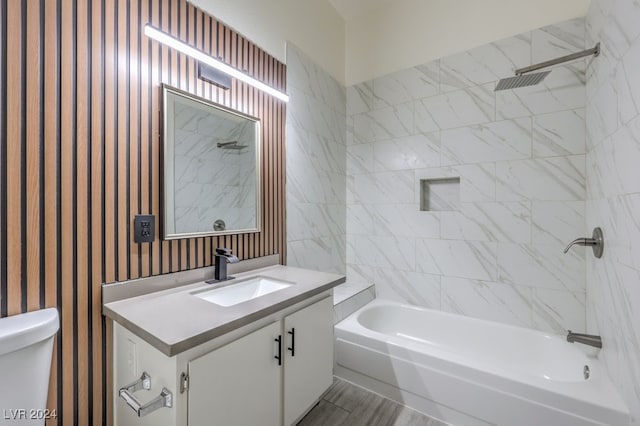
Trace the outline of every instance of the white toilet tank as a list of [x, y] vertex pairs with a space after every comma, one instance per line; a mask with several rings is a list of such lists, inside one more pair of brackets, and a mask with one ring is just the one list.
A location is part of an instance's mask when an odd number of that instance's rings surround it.
[[0, 319], [0, 425], [44, 425], [46, 417], [52, 417], [55, 413], [46, 412], [46, 407], [54, 336], [59, 328], [58, 311], [52, 308], [6, 317]]

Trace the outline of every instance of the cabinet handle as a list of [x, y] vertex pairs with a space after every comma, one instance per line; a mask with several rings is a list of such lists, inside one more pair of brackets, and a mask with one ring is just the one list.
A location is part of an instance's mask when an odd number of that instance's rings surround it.
[[282, 364], [282, 336], [280, 335], [275, 339], [275, 343], [276, 341], [278, 345], [278, 356], [277, 354], [274, 358], [278, 360], [278, 365], [281, 366]]
[[291, 335], [291, 347], [286, 348], [291, 352], [291, 356], [294, 357], [295, 355], [295, 328], [293, 328], [287, 333]]

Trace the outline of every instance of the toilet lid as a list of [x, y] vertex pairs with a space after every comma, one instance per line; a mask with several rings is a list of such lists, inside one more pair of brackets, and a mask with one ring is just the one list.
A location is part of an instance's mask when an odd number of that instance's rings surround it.
[[11, 316], [0, 319], [0, 355], [12, 352], [47, 339], [53, 336], [59, 330], [59, 321], [57, 308], [49, 308], [36, 311]]

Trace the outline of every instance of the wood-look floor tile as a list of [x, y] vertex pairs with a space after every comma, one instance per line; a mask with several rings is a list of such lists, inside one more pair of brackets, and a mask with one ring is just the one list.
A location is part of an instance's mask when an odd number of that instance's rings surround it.
[[407, 407], [401, 407], [401, 408], [393, 424], [395, 426], [448, 426], [447, 424], [434, 419]]
[[349, 416], [349, 412], [325, 400], [321, 400], [298, 424], [298, 426], [334, 426], [349, 425], [345, 422]]
[[304, 426], [316, 425], [329, 426], [447, 426], [446, 424], [374, 393], [345, 381], [336, 378], [333, 384], [326, 393], [320, 403], [309, 412], [298, 425]]
[[364, 389], [342, 380], [336, 379], [331, 387], [324, 396], [324, 399], [339, 407], [340, 407], [350, 412], [354, 410], [364, 402], [369, 395], [374, 395], [374, 394]]
[[355, 426], [382, 426], [393, 425], [401, 410], [401, 406], [393, 401], [372, 393], [357, 407], [351, 412], [347, 420], [347, 424]]

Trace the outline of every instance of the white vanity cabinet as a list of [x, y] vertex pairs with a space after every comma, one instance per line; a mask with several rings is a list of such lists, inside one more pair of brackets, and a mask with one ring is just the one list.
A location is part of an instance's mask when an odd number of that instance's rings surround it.
[[[211, 425], [240, 426], [274, 426], [295, 424], [313, 405], [333, 382], [333, 304], [329, 292], [313, 297], [232, 332], [171, 357], [165, 355], [116, 323], [114, 334], [115, 412], [116, 426], [128, 425], [197, 426]], [[173, 407], [160, 409], [144, 417], [139, 417], [118, 395], [118, 389], [137, 378], [144, 371], [152, 378], [152, 392], [139, 390], [140, 400], [149, 401], [163, 386], [173, 393]]]
[[189, 382], [188, 389], [188, 422], [190, 426], [212, 424], [215, 418], [215, 424], [226, 425], [253, 425], [276, 426], [281, 425], [281, 400], [282, 376], [278, 361], [275, 357], [280, 348], [276, 340], [281, 334], [281, 322], [275, 322], [189, 362], [188, 367]]
[[332, 311], [333, 307], [332, 298], [328, 298], [300, 310], [284, 318], [284, 324], [286, 347], [284, 365], [284, 425], [291, 425], [303, 415], [331, 385], [333, 380], [333, 321], [327, 322], [327, 317], [332, 318]]

